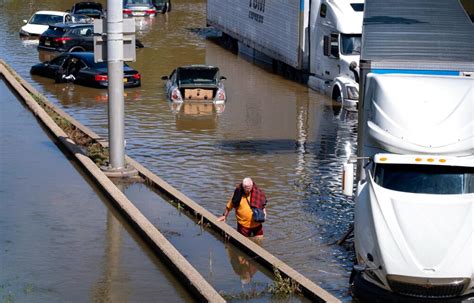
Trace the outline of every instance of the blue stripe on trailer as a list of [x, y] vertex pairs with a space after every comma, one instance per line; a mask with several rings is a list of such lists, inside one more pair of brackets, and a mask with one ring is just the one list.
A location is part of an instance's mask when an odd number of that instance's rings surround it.
[[379, 74], [408, 74], [429, 75], [433, 75], [452, 76], [459, 76], [460, 72], [459, 71], [449, 70], [415, 70], [395, 69], [375, 69], [371, 70], [371, 72]]

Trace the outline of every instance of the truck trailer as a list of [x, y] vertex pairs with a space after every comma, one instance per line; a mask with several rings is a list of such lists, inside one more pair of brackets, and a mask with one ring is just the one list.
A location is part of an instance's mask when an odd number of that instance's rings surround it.
[[[474, 297], [474, 30], [471, 11], [466, 5], [467, 1], [451, 0], [366, 0], [365, 5], [360, 66], [361, 75], [358, 120], [358, 154], [351, 162], [357, 162], [354, 225], [354, 238], [356, 257], [352, 279], [356, 296], [382, 302], [390, 297], [412, 302], [432, 302], [439, 299], [466, 300]], [[345, 165], [343, 182], [346, 195], [352, 194], [352, 163]]]
[[269, 1], [261, 0], [207, 0], [207, 24], [214, 27], [223, 33], [224, 37], [231, 40], [230, 45], [238, 44], [238, 51], [254, 58], [271, 64], [274, 70], [290, 78], [306, 83], [310, 87], [331, 97], [349, 108], [355, 108], [358, 100], [359, 59], [360, 55], [362, 21], [364, 4], [363, 0], [302, 0], [298, 1], [276, 0]]

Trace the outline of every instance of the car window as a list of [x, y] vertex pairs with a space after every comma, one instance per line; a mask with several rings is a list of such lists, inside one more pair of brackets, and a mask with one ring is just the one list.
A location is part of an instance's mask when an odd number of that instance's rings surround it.
[[171, 81], [175, 82], [176, 80], [176, 70], [172, 70], [174, 71], [171, 73], [170, 77], [169, 77]]
[[66, 15], [64, 18], [65, 22], [71, 22], [72, 21], [72, 17], [70, 15]]
[[52, 65], [56, 65], [61, 66], [63, 64], [67, 57], [65, 56], [60, 56], [55, 58], [49, 63]]
[[81, 36], [92, 36], [92, 29], [89, 27], [84, 27], [80, 28], [77, 28], [73, 30], [74, 35]]
[[63, 22], [63, 20], [62, 16], [58, 16], [43, 14], [35, 14], [30, 21], [31, 24], [46, 25], [51, 25], [51, 24]]
[[178, 72], [178, 79], [182, 84], [201, 83], [207, 83], [209, 84], [218, 82], [217, 81], [218, 69], [200, 69], [202, 68], [194, 69], [180, 69]]

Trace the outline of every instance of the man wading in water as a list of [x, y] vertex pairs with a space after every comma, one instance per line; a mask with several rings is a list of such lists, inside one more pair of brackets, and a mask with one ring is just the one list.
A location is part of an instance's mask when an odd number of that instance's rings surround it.
[[[266, 217], [266, 213], [265, 206], [267, 202], [264, 192], [257, 187], [253, 182], [251, 178], [248, 177], [243, 179], [242, 183], [237, 186], [232, 197], [228, 202], [225, 210], [222, 216], [218, 218], [218, 221], [225, 221], [228, 215], [233, 208], [235, 209], [237, 222], [237, 228], [238, 232], [247, 237], [262, 237], [264, 232], [262, 223]], [[263, 214], [264, 218], [260, 219], [254, 217], [253, 212], [259, 212], [254, 209], [259, 209]]]

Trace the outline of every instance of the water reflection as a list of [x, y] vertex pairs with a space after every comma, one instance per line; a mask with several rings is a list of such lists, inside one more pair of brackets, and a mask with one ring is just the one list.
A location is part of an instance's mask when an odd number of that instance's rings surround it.
[[234, 272], [240, 277], [241, 283], [243, 285], [249, 284], [251, 282], [252, 278], [258, 270], [255, 262], [242, 252], [234, 247], [226, 244], [225, 248], [231, 265]]
[[218, 116], [224, 112], [225, 108], [225, 104], [219, 104], [196, 102], [169, 102], [171, 111], [175, 114], [176, 130], [204, 130], [215, 129], [218, 123]]

